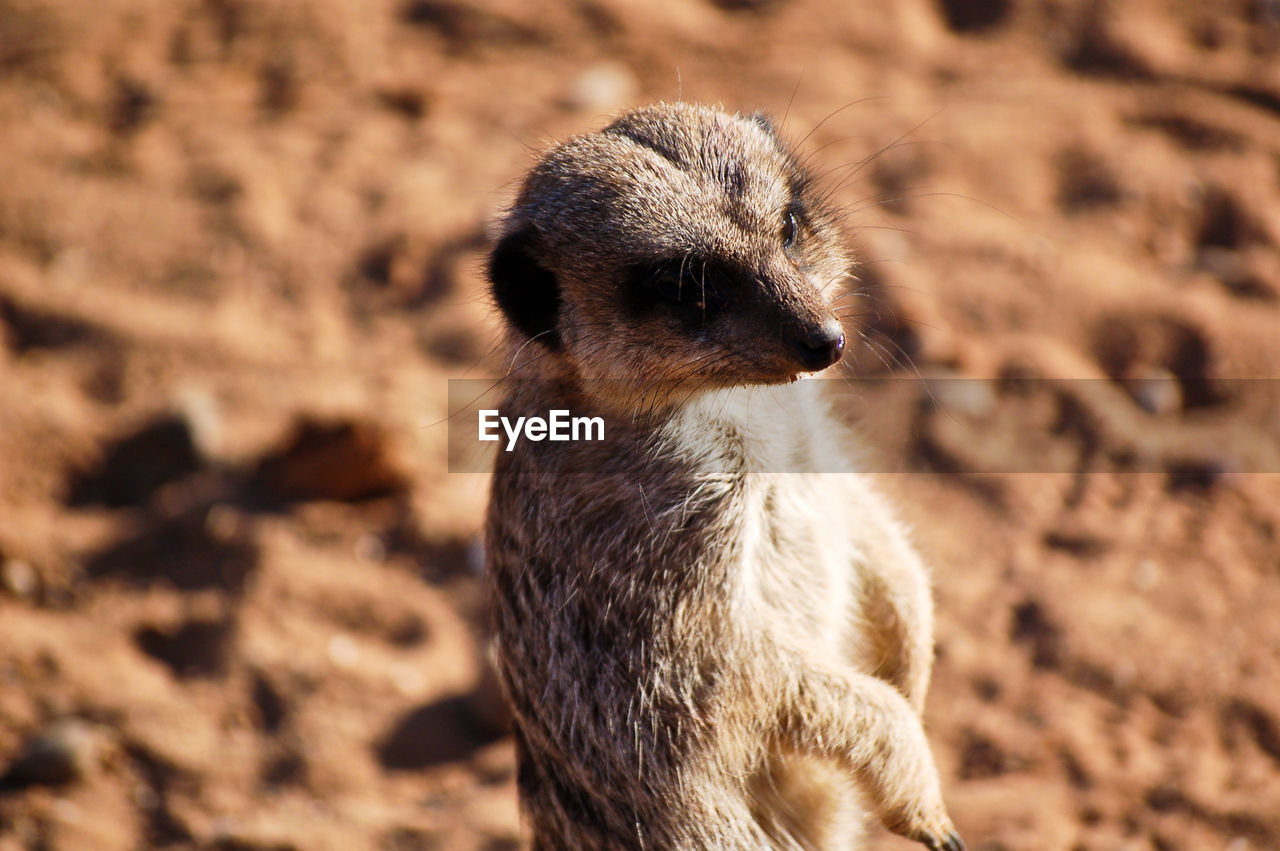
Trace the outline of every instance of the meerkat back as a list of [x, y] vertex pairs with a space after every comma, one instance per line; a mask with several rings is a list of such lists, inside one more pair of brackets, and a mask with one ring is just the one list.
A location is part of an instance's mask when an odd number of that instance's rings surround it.
[[947, 814], [920, 718], [932, 654], [932, 614], [926, 572], [882, 499], [850, 471], [841, 433], [804, 377], [839, 361], [846, 335], [830, 304], [849, 268], [833, 214], [770, 120], [686, 104], [659, 104], [627, 113], [599, 132], [574, 138], [548, 152], [528, 175], [489, 260], [492, 294], [509, 332], [510, 358], [505, 417], [555, 417], [557, 411], [602, 424], [599, 433], [583, 439], [527, 439], [498, 454], [485, 530], [496, 661], [514, 719], [522, 807], [537, 848], [848, 848], [856, 839], [864, 813], [933, 849], [962, 849]]

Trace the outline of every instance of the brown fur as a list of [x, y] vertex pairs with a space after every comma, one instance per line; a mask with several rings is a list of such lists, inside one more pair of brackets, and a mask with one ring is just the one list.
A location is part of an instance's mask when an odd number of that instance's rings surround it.
[[813, 382], [787, 382], [840, 356], [827, 291], [848, 272], [835, 221], [768, 120], [671, 103], [630, 112], [601, 132], [576, 138], [550, 151], [528, 176], [490, 262], [494, 296], [510, 327], [513, 371], [503, 416], [544, 415], [551, 407], [606, 419], [604, 442], [523, 442], [497, 460], [486, 527], [497, 663], [515, 718], [520, 794], [536, 848], [849, 848], [857, 844], [863, 802], [889, 829], [935, 848], [959, 849], [920, 721], [932, 656], [932, 614], [926, 572], [888, 508], [845, 459], [847, 438], [826, 414]]

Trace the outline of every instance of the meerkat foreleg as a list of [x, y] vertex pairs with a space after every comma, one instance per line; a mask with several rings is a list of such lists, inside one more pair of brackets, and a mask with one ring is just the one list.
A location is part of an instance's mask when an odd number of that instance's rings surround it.
[[931, 672], [933, 653], [932, 624], [932, 601], [926, 572], [916, 559], [907, 554], [904, 558], [875, 562], [862, 570], [863, 592], [863, 617], [865, 621], [867, 649], [872, 673], [898, 689], [918, 715], [922, 715]]
[[848, 767], [883, 825], [893, 832], [940, 851], [960, 851], [964, 847], [943, 805], [940, 781], [917, 712], [900, 691], [888, 683], [873, 676], [820, 667], [803, 654], [774, 644], [756, 656], [760, 661], [771, 659], [790, 673], [787, 687], [772, 695], [781, 723], [782, 747], [834, 759]]
[[855, 490], [852, 514], [858, 521], [851, 529], [857, 554], [851, 573], [857, 583], [862, 661], [873, 675], [892, 684], [904, 695], [918, 715], [922, 714], [933, 662], [933, 603], [928, 571], [910, 543], [907, 530], [885, 511], [884, 503], [869, 491]]

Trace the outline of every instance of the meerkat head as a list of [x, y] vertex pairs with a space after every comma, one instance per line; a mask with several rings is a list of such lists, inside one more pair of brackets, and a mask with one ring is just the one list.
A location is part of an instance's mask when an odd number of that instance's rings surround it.
[[524, 347], [553, 358], [583, 378], [692, 382], [707, 388], [784, 382], [832, 366], [842, 355], [845, 335], [826, 294], [849, 270], [834, 217], [771, 122], [762, 115], [742, 116], [688, 104], [661, 104], [629, 112], [599, 132], [574, 138], [546, 154], [527, 178], [489, 261], [489, 273], [496, 304]]

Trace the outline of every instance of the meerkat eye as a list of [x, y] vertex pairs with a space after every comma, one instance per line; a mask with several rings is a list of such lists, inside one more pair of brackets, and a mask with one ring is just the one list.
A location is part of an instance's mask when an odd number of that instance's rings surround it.
[[793, 247], [796, 241], [798, 235], [799, 229], [798, 221], [795, 212], [791, 209], [787, 209], [783, 215], [783, 228], [782, 233], [784, 249], [789, 249]]
[[653, 290], [660, 299], [673, 303], [680, 303], [684, 294], [685, 278], [678, 274], [664, 269], [653, 278]]

